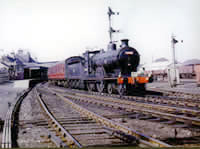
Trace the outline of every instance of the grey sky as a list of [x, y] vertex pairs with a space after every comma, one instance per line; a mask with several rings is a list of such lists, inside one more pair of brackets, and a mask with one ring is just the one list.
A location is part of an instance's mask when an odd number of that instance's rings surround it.
[[154, 58], [164, 57], [169, 58], [171, 57], [171, 48], [170, 42], [171, 34], [174, 33], [178, 40], [184, 40], [184, 42], [176, 45], [176, 51], [178, 60], [181, 61], [192, 58], [200, 58], [200, 18], [200, 0], [0, 0], [0, 49], [4, 49], [7, 51], [17, 50], [19, 48], [29, 49], [37, 57], [39, 61], [45, 61], [62, 60], [74, 55], [79, 55], [84, 52], [86, 47], [95, 48], [93, 47], [104, 48], [108, 42], [108, 26], [107, 7], [110, 6], [115, 11], [119, 11], [120, 15], [114, 17], [113, 22], [115, 28], [121, 30], [121, 33], [114, 35], [114, 39], [118, 40], [121, 38], [130, 38], [130, 44], [140, 52], [142, 58], [142, 62], [150, 62]]

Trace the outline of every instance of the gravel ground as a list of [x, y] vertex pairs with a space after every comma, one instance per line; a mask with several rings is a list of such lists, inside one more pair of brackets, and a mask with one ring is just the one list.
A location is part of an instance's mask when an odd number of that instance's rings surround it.
[[[16, 101], [17, 97], [17, 95], [28, 88], [28, 84], [29, 80], [25, 80], [21, 81], [21, 80], [19, 81], [10, 81], [2, 83], [0, 83], [0, 119], [4, 120], [6, 116], [6, 114], [8, 110], [8, 102], [12, 103]], [[2, 141], [2, 132], [0, 132], [0, 145]]]
[[[163, 123], [157, 122], [152, 122], [152, 121], [136, 119], [126, 118], [128, 116], [125, 116], [125, 118], [115, 118], [111, 120], [113, 120], [123, 124], [130, 128], [137, 130], [139, 132], [147, 135], [160, 140], [163, 140], [171, 138], [183, 138], [187, 137], [200, 136], [200, 132], [195, 131], [191, 129], [173, 127], [173, 125], [161, 124]], [[79, 102], [80, 103], [76, 102], [85, 108], [101, 115], [111, 115], [122, 114], [120, 115], [127, 114], [132, 114], [121, 110], [117, 109], [112, 109], [108, 107], [104, 107], [91, 104], [87, 104]], [[177, 133], [175, 137], [175, 135], [175, 128]], [[199, 131], [200, 131], [200, 129], [196, 129]]]
[[[55, 147], [51, 144], [44, 143], [46, 139], [45, 140], [43, 136], [47, 136], [48, 135], [48, 131], [45, 127], [37, 126], [29, 124], [26, 124], [25, 121], [33, 121], [45, 119], [45, 117], [41, 114], [38, 102], [34, 99], [31, 97], [35, 95], [31, 92], [26, 98], [23, 102], [21, 107], [19, 121], [20, 119], [20, 127], [18, 137], [18, 143], [19, 147], [32, 147], [36, 148], [41, 147]], [[181, 128], [176, 128], [176, 131], [172, 124], [171, 125], [163, 124], [159, 122], [153, 122], [146, 120], [135, 119], [127, 118], [113, 118], [113, 120], [123, 124], [129, 127], [154, 138], [161, 140], [165, 140], [170, 138], [174, 139], [175, 137], [178, 138], [183, 138], [196, 136], [200, 136], [200, 133], [191, 129]], [[128, 114], [128, 113], [119, 109], [112, 109], [108, 107], [104, 107], [91, 104], [82, 103], [80, 102], [79, 104], [84, 107], [92, 111], [101, 115], [105, 115]], [[190, 88], [194, 87], [196, 91], [200, 89], [199, 88], [195, 88], [195, 83], [191, 82], [187, 82], [186, 84], [183, 84], [176, 88], [180, 90], [184, 88], [187, 90], [191, 90]], [[170, 89], [167, 83], [165, 82], [156, 82], [148, 85], [148, 87], [158, 87], [163, 88]], [[62, 105], [67, 107], [69, 107], [65, 105], [67, 104], [60, 101], [54, 101], [54, 106], [58, 108], [53, 109], [54, 112], [58, 111], [61, 103], [63, 103]], [[72, 115], [76, 115], [76, 112], [72, 110], [72, 111], [68, 108], [66, 108], [65, 111], [58, 117], [66, 117], [65, 113], [71, 113]]]
[[[17, 84], [14, 80], [13, 82], [8, 82], [1, 84], [0, 85], [0, 117], [3, 121], [5, 117], [8, 109], [8, 102], [12, 103], [15, 102], [17, 95], [24, 90], [28, 88], [29, 87], [23, 87], [25, 86], [20, 87], [20, 85], [16, 85], [21, 81], [16, 81], [18, 82]], [[27, 80], [28, 81], [23, 81], [23, 83], [27, 83], [29, 81]]]
[[48, 136], [48, 131], [45, 127], [32, 125], [33, 124], [28, 124], [25, 122], [44, 120], [45, 118], [41, 113], [41, 109], [38, 102], [34, 96], [32, 90], [29, 95], [24, 99], [21, 105], [19, 115], [19, 122], [20, 126], [19, 127], [18, 138], [17, 142], [19, 147], [22, 148], [30, 148], [51, 147], [55, 147], [50, 144], [45, 143], [46, 140], [44, 136]]
[[[118, 142], [118, 144], [122, 145], [122, 144], [121, 140], [115, 138], [106, 133], [104, 128], [102, 128], [102, 126], [91, 120], [82, 120], [79, 118], [77, 117], [82, 117], [81, 114], [71, 107], [71, 106], [61, 99], [55, 96], [47, 96], [49, 97], [44, 96], [43, 100], [45, 101], [47, 106], [51, 109], [51, 111], [57, 119], [60, 118], [71, 117], [69, 116], [73, 117], [73, 116], [78, 118], [80, 122], [84, 122], [84, 123], [77, 125], [76, 122], [74, 124], [71, 120], [71, 123], [70, 120], [66, 121], [64, 128], [69, 131], [69, 133], [73, 135], [79, 142], [81, 144], [84, 146], [103, 145], [112, 144], [112, 143], [114, 140], [116, 145]], [[73, 131], [71, 125], [73, 125]], [[95, 129], [91, 129], [94, 128], [95, 126]], [[82, 128], [84, 127], [85, 129]]]
[[159, 88], [171, 91], [178, 91], [188, 93], [196, 94], [200, 94], [200, 87], [197, 87], [197, 85], [195, 81], [195, 80], [190, 79], [192, 80], [187, 79], [189, 80], [181, 80], [181, 83], [176, 86], [177, 87], [171, 88], [168, 83], [169, 82], [155, 82], [147, 84], [147, 89], [150, 88]]

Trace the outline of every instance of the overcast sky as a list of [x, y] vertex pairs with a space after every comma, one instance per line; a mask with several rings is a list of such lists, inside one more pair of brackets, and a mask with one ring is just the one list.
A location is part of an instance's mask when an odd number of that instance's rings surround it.
[[37, 57], [39, 61], [47, 61], [62, 60], [71, 56], [79, 55], [89, 48], [105, 48], [109, 40], [108, 31], [108, 21], [107, 10], [109, 5], [115, 11], [121, 12], [118, 16], [114, 16], [113, 21], [113, 25], [115, 29], [119, 29], [120, 33], [114, 35], [114, 40], [119, 40], [122, 38], [126, 38], [130, 39], [130, 45], [137, 49], [141, 56], [143, 62], [149, 62], [153, 59], [164, 57], [171, 59], [171, 34], [176, 35], [177, 40], [182, 40], [185, 42], [176, 44], [176, 53], [178, 61], [182, 61], [193, 58], [200, 58], [200, 0], [0, 0], [0, 49], [4, 49], [5, 53], [13, 50], [15, 51], [20, 48], [28, 49]]

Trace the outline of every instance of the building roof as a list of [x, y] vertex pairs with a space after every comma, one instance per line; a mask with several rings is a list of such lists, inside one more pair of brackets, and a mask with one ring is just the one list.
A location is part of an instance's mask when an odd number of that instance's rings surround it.
[[158, 62], [169, 62], [169, 60], [163, 57], [161, 58], [159, 58], [154, 61], [155, 63]]
[[39, 70], [40, 67], [44, 67], [47, 68], [52, 66], [57, 62], [49, 62], [37, 63], [31, 62], [33, 63], [24, 63], [25, 67], [23, 68], [36, 68], [34, 69], [38, 68]]
[[200, 59], [190, 59], [185, 61], [181, 64], [184, 65], [191, 65], [200, 64]]

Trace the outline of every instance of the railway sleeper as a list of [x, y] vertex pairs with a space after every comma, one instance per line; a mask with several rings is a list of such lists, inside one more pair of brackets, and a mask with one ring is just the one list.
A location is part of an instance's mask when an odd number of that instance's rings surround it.
[[[200, 115], [199, 111], [198, 113], [197, 110], [191, 110], [179, 108], [173, 108], [173, 106], [170, 110], [168, 107], [162, 106], [161, 107], [161, 108], [158, 106], [153, 105], [149, 104], [150, 105], [145, 105], [145, 107], [147, 107], [151, 109], [152, 108], [156, 109], [160, 111], [162, 107], [163, 111], [168, 110], [168, 113], [179, 115], [183, 115], [184, 112], [186, 115], [190, 113], [187, 112], [191, 111], [190, 114], [196, 117], [199, 113]], [[120, 100], [111, 100], [114, 102], [118, 102]], [[138, 103], [135, 104], [138, 105], [143, 105], [143, 102], [142, 104]], [[109, 107], [114, 107], [111, 105], [106, 105]], [[128, 102], [129, 103], [134, 105], [134, 103]], [[90, 98], [92, 97], [88, 96], [86, 96]], [[82, 100], [84, 100], [83, 98], [82, 96]], [[123, 109], [122, 107], [119, 108]], [[105, 100], [104, 98], [103, 100]], [[92, 102], [91, 100], [90, 102]], [[79, 99], [80, 101], [80, 98]], [[104, 104], [105, 106], [105, 103]]]
[[[98, 122], [100, 122], [100, 123], [110, 127], [113, 128], [119, 129], [121, 131], [130, 135], [132, 135], [136, 137], [140, 138], [140, 143], [152, 146], [152, 145], [159, 146], [169, 146], [169, 145], [152, 138], [148, 137], [145, 136], [138, 133], [134, 131], [133, 130], [121, 125], [122, 124], [115, 123], [100, 116], [95, 114], [94, 113], [83, 108], [77, 105], [68, 99], [67, 99], [64, 97], [58, 94], [56, 95], [68, 103], [72, 105], [71, 106], [82, 114], [84, 113], [90, 118], [92, 118]], [[52, 91], [50, 90], [50, 92], [54, 92]]]
[[136, 145], [140, 144], [139, 143], [139, 141], [136, 137], [129, 135], [128, 135], [118, 130], [112, 129], [113, 128], [104, 127], [107, 131], [107, 133], [120, 139], [129, 144]]
[[[169, 119], [173, 118], [172, 117], [172, 113], [171, 115], [167, 114], [169, 115], [165, 114], [164, 113], [164, 117], [162, 113], [157, 112], [153, 112], [153, 113], [148, 110], [146, 110], [141, 112], [148, 114], [151, 113], [152, 116], [158, 117], [158, 116], [162, 118]], [[183, 116], [181, 117], [176, 116], [175, 120], [178, 121], [183, 122], [188, 121], [184, 119], [186, 118], [186, 119], [188, 118]], [[136, 109], [132, 108], [130, 109], [126, 109], [129, 111], [136, 111], [134, 110], [138, 111], [137, 107]], [[191, 123], [198, 125], [199, 125], [199, 123], [194, 121]], [[139, 110], [140, 112], [142, 111], [140, 110]], [[73, 99], [75, 99], [74, 97]], [[111, 107], [113, 107], [112, 105]]]
[[65, 143], [58, 137], [57, 138], [56, 134], [50, 131], [48, 131], [48, 134], [47, 139], [49, 139], [52, 143], [56, 145], [56, 147], [67, 147]]
[[[55, 129], [56, 133], [56, 135], [60, 136], [62, 141], [68, 143], [66, 144], [70, 147], [75, 147], [73, 146], [78, 145], [76, 146], [81, 147], [81, 145], [66, 131], [55, 119], [49, 111], [46, 104], [44, 103], [42, 99], [42, 94], [40, 93], [39, 95], [36, 88], [35, 90], [34, 90], [41, 107], [43, 110], [43, 111], [48, 118], [49, 116], [48, 120], [49, 121], [50, 121], [50, 124], [49, 125]], [[50, 120], [49, 119], [50, 117], [52, 119]], [[75, 141], [77, 143], [75, 144]]]

